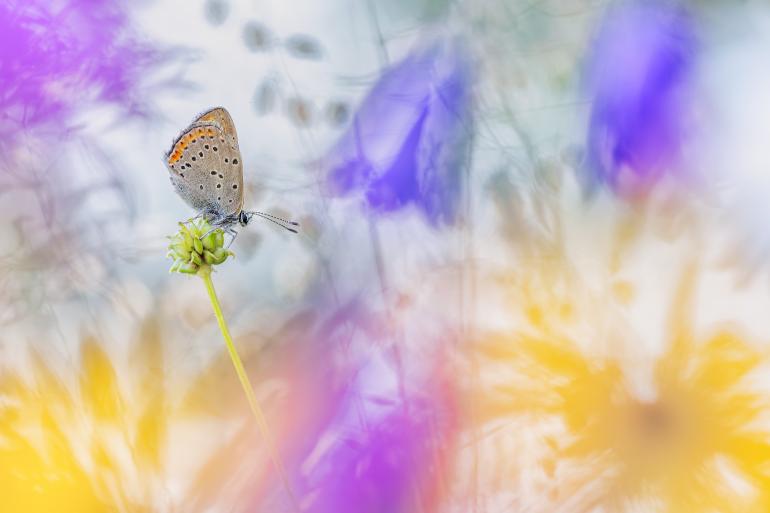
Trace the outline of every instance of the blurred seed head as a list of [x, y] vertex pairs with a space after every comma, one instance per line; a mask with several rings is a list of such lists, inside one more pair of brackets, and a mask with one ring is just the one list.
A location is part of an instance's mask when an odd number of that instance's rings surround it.
[[226, 0], [206, 0], [204, 7], [204, 15], [209, 23], [214, 26], [221, 26], [226, 20], [230, 11], [230, 3]]
[[309, 126], [313, 121], [314, 109], [312, 104], [305, 98], [295, 96], [287, 99], [286, 102], [286, 111], [289, 118], [295, 125], [303, 127]]
[[254, 108], [258, 115], [267, 115], [273, 111], [277, 102], [277, 95], [278, 97], [277, 86], [275, 80], [271, 78], [267, 78], [258, 86], [254, 94], [253, 102]]
[[301, 34], [291, 36], [284, 41], [284, 47], [288, 52], [292, 56], [299, 59], [316, 60], [321, 58], [323, 53], [320, 43], [314, 38], [310, 36]]
[[249, 21], [244, 26], [242, 35], [244, 43], [247, 49], [253, 52], [261, 52], [270, 49], [273, 45], [274, 39], [269, 29], [261, 23], [254, 21]]
[[325, 112], [326, 119], [330, 126], [337, 127], [344, 125], [348, 120], [350, 116], [350, 107], [345, 101], [335, 100], [330, 102], [326, 105]]

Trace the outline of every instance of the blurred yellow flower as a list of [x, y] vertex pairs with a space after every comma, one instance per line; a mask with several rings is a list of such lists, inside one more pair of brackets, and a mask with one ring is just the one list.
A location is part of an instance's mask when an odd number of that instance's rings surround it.
[[156, 484], [163, 468], [167, 424], [165, 390], [163, 375], [163, 346], [154, 323], [150, 322], [144, 328], [133, 352], [132, 371], [139, 382], [137, 387], [131, 389], [131, 401], [121, 390], [114, 365], [109, 355], [94, 338], [85, 337], [81, 340], [79, 361], [75, 367], [77, 380], [61, 378], [72, 374], [56, 372], [48, 357], [39, 353], [31, 354], [29, 371], [25, 377], [6, 369], [0, 369], [0, 508], [3, 513], [25, 513], [49, 511], [68, 513], [102, 513], [110, 511], [153, 511], [159, 500]]
[[[481, 386], [485, 404], [482, 415], [487, 422], [520, 420], [527, 429], [541, 433], [544, 448], [533, 457], [545, 478], [546, 497], [533, 501], [549, 511], [604, 512], [642, 511], [674, 513], [751, 512], [770, 511], [770, 430], [767, 425], [769, 396], [760, 390], [759, 371], [768, 365], [767, 354], [732, 333], [723, 331], [701, 341], [694, 335], [688, 313], [692, 306], [686, 282], [674, 303], [668, 349], [657, 359], [649, 380], [652, 394], [640, 393], [619, 358], [592, 354], [571, 335], [575, 330], [560, 329], [554, 323], [570, 324], [576, 312], [580, 312], [580, 302], [554, 301], [550, 308], [542, 303], [523, 305], [524, 311], [539, 311], [527, 324], [535, 329], [488, 338], [482, 345], [488, 367], [483, 372], [495, 375], [494, 384]], [[525, 293], [519, 299], [533, 297]]]
[[[37, 427], [41, 428], [37, 444], [33, 443], [33, 439], [23, 431], [26, 416], [30, 414], [29, 403], [20, 402], [0, 407], [0, 495], [2, 499], [2, 511], [10, 513], [49, 511], [59, 511], [65, 513], [83, 513], [107, 511], [107, 507], [98, 496], [94, 487], [85, 470], [78, 460], [66, 437], [52, 417], [47, 408], [41, 407], [37, 412]], [[4, 394], [14, 388], [17, 393], [14, 398], [31, 401], [38, 400], [26, 391], [16, 376], [5, 373], [0, 381], [0, 389]]]
[[[75, 361], [55, 359], [49, 354], [31, 351], [28, 365], [0, 366], [0, 513], [35, 513], [40, 512], [75, 513], [133, 513], [165, 511], [201, 512], [219, 508], [229, 511], [247, 511], [249, 500], [270, 483], [271, 468], [264, 442], [248, 416], [248, 410], [224, 348], [191, 373], [172, 368], [174, 336], [163, 332], [160, 315], [152, 314], [142, 320], [125, 353], [91, 336], [82, 337]], [[262, 359], [254, 352], [247, 354], [246, 367], [252, 371]], [[275, 398], [277, 378], [272, 380], [270, 391], [260, 389], [260, 398]]]

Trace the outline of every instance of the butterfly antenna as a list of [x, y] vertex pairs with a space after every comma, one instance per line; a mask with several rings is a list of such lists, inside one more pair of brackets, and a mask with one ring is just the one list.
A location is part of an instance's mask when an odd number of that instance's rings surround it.
[[256, 211], [252, 211], [251, 214], [258, 216], [279, 226], [293, 233], [299, 233], [296, 229], [290, 226], [299, 226], [299, 223], [293, 221], [289, 221], [282, 218], [261, 212]]
[[255, 211], [254, 214], [260, 215], [260, 216], [269, 218], [274, 219], [287, 225], [294, 226], [299, 226], [299, 223], [294, 221], [289, 220], [270, 214], [262, 212]]

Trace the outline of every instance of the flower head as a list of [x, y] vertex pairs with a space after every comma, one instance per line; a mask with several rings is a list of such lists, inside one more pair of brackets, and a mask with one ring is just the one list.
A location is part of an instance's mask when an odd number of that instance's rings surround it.
[[334, 421], [330, 423], [304, 464], [307, 469], [305, 502], [308, 513], [401, 512], [420, 510], [437, 511], [446, 491], [441, 488], [442, 480], [446, 478], [448, 456], [454, 445], [456, 432], [452, 416], [452, 400], [447, 387], [439, 387], [425, 384], [424, 393], [409, 394], [407, 406], [394, 397], [370, 396], [354, 391], [340, 403]]
[[417, 206], [432, 224], [452, 223], [456, 218], [462, 181], [462, 170], [468, 156], [471, 128], [471, 75], [469, 61], [462, 45], [457, 40], [440, 40], [413, 53], [386, 71], [366, 97], [347, 130], [327, 158], [330, 186], [336, 193], [346, 195], [361, 189], [369, 207], [378, 212], [392, 212], [410, 205]]
[[[490, 419], [518, 419], [531, 431], [537, 431], [547, 443], [532, 457], [549, 481], [550, 510], [635, 512], [640, 505], [667, 513], [688, 513], [766, 511], [770, 501], [770, 473], [770, 432], [765, 423], [770, 402], [757, 381], [752, 381], [770, 362], [765, 354], [733, 333], [722, 330], [702, 341], [695, 337], [683, 308], [674, 308], [671, 339], [667, 350], [657, 359], [642, 388], [618, 355], [599, 355], [557, 325], [558, 315], [541, 316], [534, 330], [491, 339], [485, 348], [505, 370], [505, 378], [488, 394]], [[691, 305], [684, 293], [675, 299], [685, 305]], [[642, 368], [637, 357], [633, 365]]]
[[[80, 513], [106, 511], [152, 511], [162, 507], [167, 496], [154, 491], [150, 484], [165, 481], [165, 467], [173, 462], [166, 457], [169, 429], [174, 424], [168, 399], [170, 382], [164, 363], [167, 346], [159, 331], [156, 316], [147, 319], [132, 343], [128, 358], [117, 359], [111, 356], [102, 340], [84, 336], [80, 343], [79, 357], [64, 369], [60, 369], [47, 351], [30, 351], [30, 373], [16, 373], [6, 366], [0, 368], [0, 483], [0, 493], [4, 496], [2, 512], [60, 511], [64, 513]], [[125, 459], [126, 450], [131, 452], [133, 458]], [[127, 380], [117, 379], [121, 369], [124, 376]]]
[[632, 195], [642, 192], [665, 173], [677, 172], [682, 163], [683, 149], [688, 133], [689, 100], [692, 94], [691, 81], [697, 47], [694, 24], [686, 11], [658, 2], [632, 2], [609, 12], [593, 45], [588, 65], [588, 85], [593, 102], [587, 141], [589, 186], [604, 182], [619, 193]]
[[223, 264], [232, 253], [224, 247], [224, 232], [220, 229], [213, 230], [206, 220], [200, 218], [186, 223], [179, 223], [180, 229], [175, 235], [171, 236], [167, 256], [175, 260], [169, 272], [176, 272], [188, 274], [196, 274], [203, 270], [210, 270], [210, 266]]

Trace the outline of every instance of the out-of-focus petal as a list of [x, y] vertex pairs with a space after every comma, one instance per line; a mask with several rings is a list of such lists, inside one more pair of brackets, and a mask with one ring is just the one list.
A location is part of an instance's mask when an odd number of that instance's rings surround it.
[[118, 105], [129, 113], [136, 113], [141, 102], [138, 87], [144, 76], [160, 58], [160, 53], [140, 40], [133, 34], [127, 9], [122, 3], [103, 0], [67, 0], [59, 3], [35, 0], [8, 0], [0, 3], [0, 108], [4, 114], [0, 119], [4, 134], [14, 136], [18, 131], [46, 125], [62, 133], [68, 129], [69, 115], [93, 101]]
[[470, 150], [472, 73], [468, 54], [459, 40], [442, 39], [416, 51], [386, 71], [363, 101], [350, 126], [327, 157], [330, 185], [335, 192], [342, 195], [362, 190], [366, 203], [376, 212], [392, 212], [412, 204], [418, 207], [433, 224], [452, 223], [456, 218], [462, 182], [462, 170]]
[[588, 89], [593, 101], [587, 139], [587, 180], [590, 188], [604, 182], [618, 193], [633, 196], [647, 189], [663, 174], [680, 172], [684, 148], [689, 132], [688, 117], [691, 113], [692, 77], [698, 46], [694, 22], [685, 10], [660, 2], [634, 2], [612, 10], [604, 21], [593, 44], [588, 64]]

